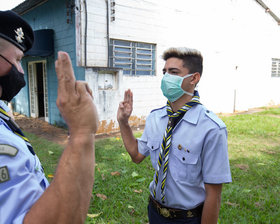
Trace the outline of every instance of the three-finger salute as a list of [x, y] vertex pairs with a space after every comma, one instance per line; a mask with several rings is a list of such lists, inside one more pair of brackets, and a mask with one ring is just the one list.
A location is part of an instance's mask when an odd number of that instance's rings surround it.
[[57, 74], [58, 82], [58, 90], [57, 105], [63, 117], [69, 128], [70, 134], [71, 135], [77, 134], [96, 133], [98, 125], [98, 117], [97, 113], [96, 108], [93, 102], [92, 92], [87, 83], [83, 81], [76, 81], [70, 59], [69, 55], [65, 52], [58, 52], [58, 58], [55, 64]]

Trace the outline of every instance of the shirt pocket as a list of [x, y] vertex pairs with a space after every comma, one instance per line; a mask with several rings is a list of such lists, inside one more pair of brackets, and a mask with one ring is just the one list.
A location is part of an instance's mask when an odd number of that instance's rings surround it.
[[155, 139], [148, 139], [147, 146], [149, 148], [150, 152], [151, 161], [154, 168], [155, 169], [157, 168], [157, 164], [160, 151], [161, 140]]
[[171, 173], [176, 181], [181, 182], [185, 182], [192, 183], [192, 184], [200, 182], [202, 178], [201, 173], [201, 161], [198, 154], [194, 154], [190, 152], [183, 150], [178, 150], [177, 148], [172, 150], [174, 150], [174, 159], [172, 164], [171, 162]]

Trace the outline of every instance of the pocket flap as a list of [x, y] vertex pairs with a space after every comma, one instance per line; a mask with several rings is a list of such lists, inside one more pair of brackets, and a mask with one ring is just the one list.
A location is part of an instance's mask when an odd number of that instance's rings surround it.
[[190, 164], [196, 164], [198, 160], [198, 155], [193, 154], [189, 153], [187, 153], [187, 155], [185, 157], [185, 163]]
[[192, 165], [197, 163], [199, 155], [194, 154], [183, 151], [176, 150], [175, 156], [176, 154], [176, 156], [182, 163], [187, 164], [192, 164]]
[[160, 141], [158, 140], [148, 140], [147, 145], [152, 151], [158, 149], [160, 146]]

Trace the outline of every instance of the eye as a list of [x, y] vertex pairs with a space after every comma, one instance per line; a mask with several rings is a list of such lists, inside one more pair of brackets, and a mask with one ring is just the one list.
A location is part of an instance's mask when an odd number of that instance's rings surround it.
[[176, 71], [172, 71], [171, 74], [173, 75], [177, 75], [179, 73]]

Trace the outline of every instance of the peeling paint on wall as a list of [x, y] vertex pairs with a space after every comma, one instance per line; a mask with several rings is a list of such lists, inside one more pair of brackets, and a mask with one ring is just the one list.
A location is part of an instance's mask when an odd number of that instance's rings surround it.
[[[120, 131], [119, 126], [117, 121], [112, 120], [108, 121], [107, 120], [103, 120], [99, 122], [99, 126], [96, 134], [99, 135], [107, 134], [111, 134], [116, 133]], [[129, 124], [133, 129], [138, 128], [142, 128], [145, 124], [145, 120], [146, 120], [144, 116], [139, 117], [135, 116], [131, 116], [129, 120]]]
[[144, 125], [145, 125], [145, 120], [146, 120], [144, 116], [139, 117], [135, 116], [131, 116], [129, 120], [129, 122], [130, 126], [134, 127], [138, 127]]
[[99, 134], [111, 134], [119, 131], [119, 129], [117, 124], [118, 123], [112, 120], [108, 121], [107, 120], [103, 120], [99, 122], [99, 126], [96, 134], [98, 135]]

